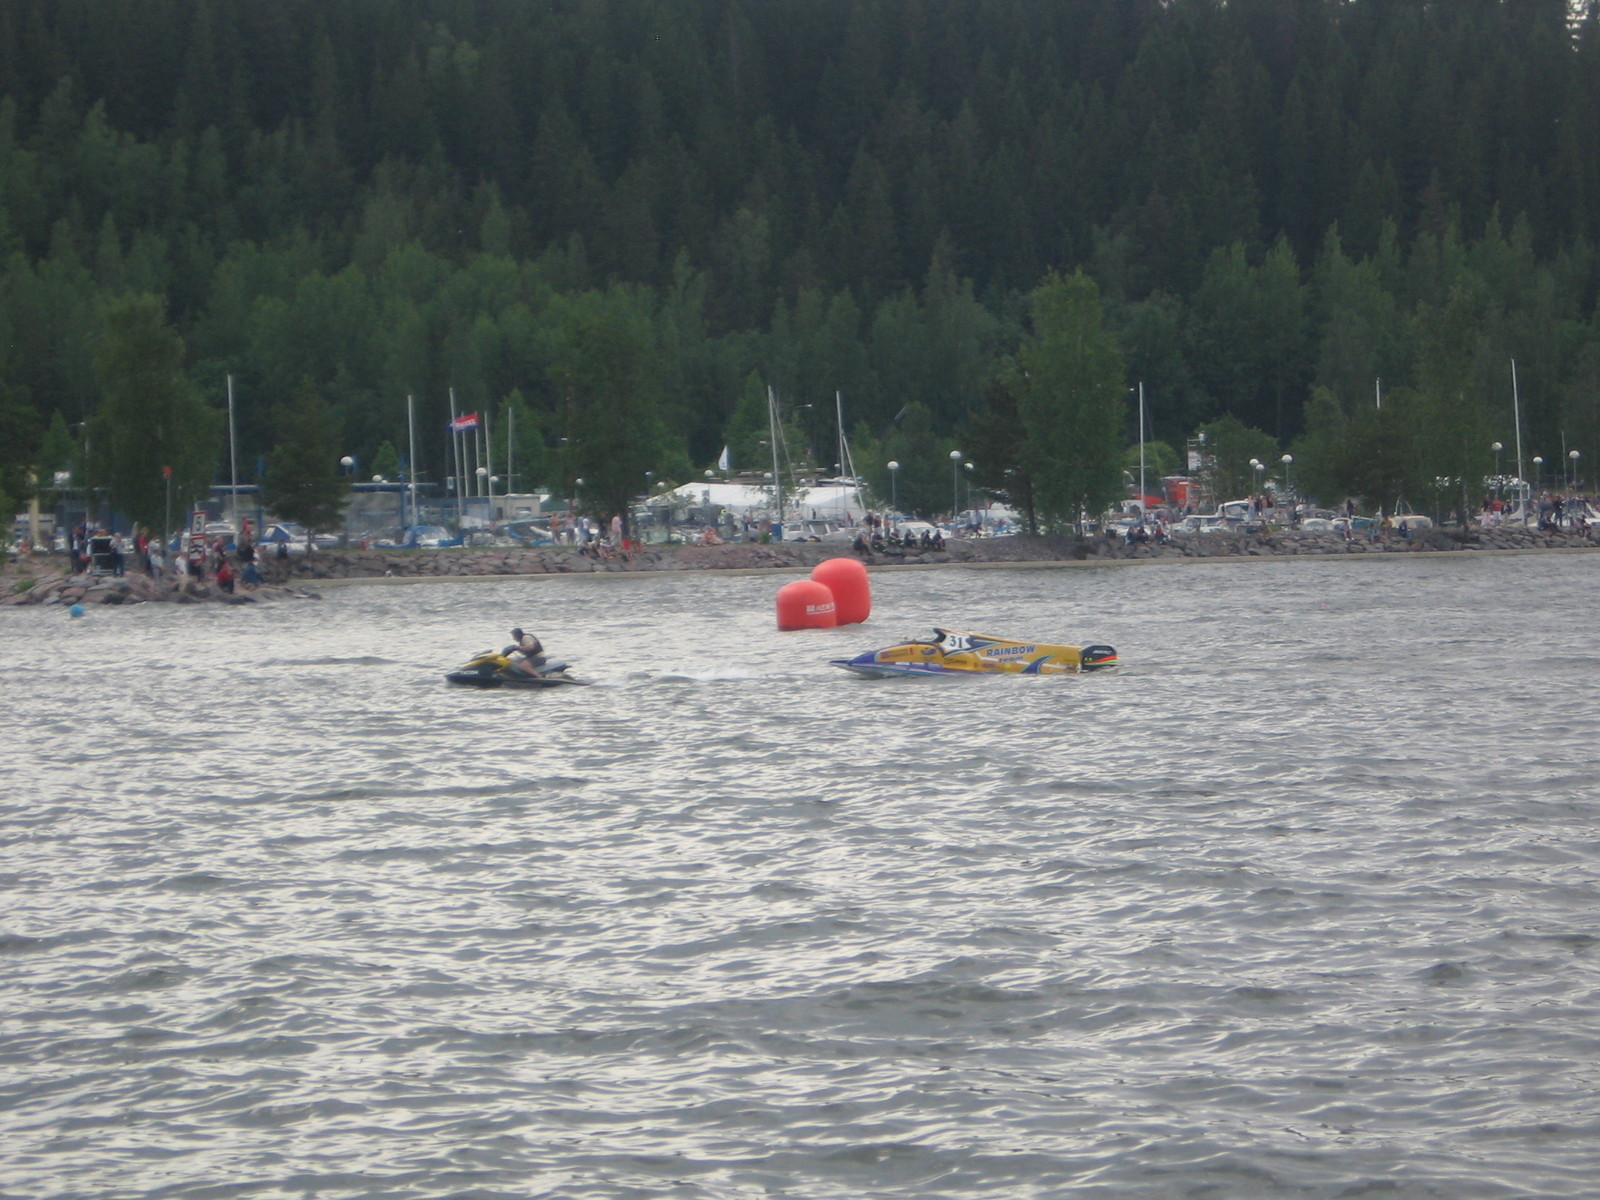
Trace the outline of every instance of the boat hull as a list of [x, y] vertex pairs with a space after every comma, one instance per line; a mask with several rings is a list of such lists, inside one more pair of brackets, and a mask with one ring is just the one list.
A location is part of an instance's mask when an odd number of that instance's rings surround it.
[[590, 682], [566, 675], [564, 671], [550, 675], [518, 678], [498, 673], [486, 674], [473, 671], [458, 671], [445, 674], [446, 683], [458, 686], [486, 689], [533, 690], [563, 686], [582, 685]]
[[832, 660], [832, 664], [860, 676], [875, 678], [992, 675], [1058, 675], [1103, 670], [1118, 666], [1117, 652], [1110, 646], [1077, 646], [1026, 641], [938, 628], [928, 640], [905, 642], [848, 659]]

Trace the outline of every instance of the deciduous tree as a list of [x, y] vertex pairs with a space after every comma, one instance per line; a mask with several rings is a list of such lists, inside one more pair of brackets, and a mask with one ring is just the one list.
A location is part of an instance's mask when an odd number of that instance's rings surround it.
[[1051, 272], [1032, 294], [1032, 332], [1017, 359], [1022, 374], [1018, 410], [1025, 437], [1019, 458], [1034, 483], [1037, 506], [1047, 522], [1075, 524], [1081, 534], [1084, 520], [1097, 515], [1115, 503], [1122, 490], [1120, 455], [1126, 396], [1124, 366], [1119, 348], [1102, 323], [1097, 287], [1081, 270], [1067, 278]]

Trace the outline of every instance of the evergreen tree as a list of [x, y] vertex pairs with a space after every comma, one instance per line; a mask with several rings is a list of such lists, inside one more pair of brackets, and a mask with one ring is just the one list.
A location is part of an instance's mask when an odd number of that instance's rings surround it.
[[1037, 507], [1047, 522], [1074, 524], [1082, 534], [1083, 522], [1113, 505], [1122, 491], [1120, 448], [1126, 398], [1124, 367], [1119, 348], [1103, 326], [1097, 287], [1082, 271], [1065, 278], [1051, 272], [1032, 294], [1032, 334], [1017, 357], [1022, 376], [1018, 411], [1026, 438], [1019, 457], [1034, 483]]
[[552, 374], [561, 396], [562, 473], [581, 503], [605, 518], [621, 514], [625, 529], [630, 528], [632, 503], [648, 490], [648, 479], [665, 457], [667, 435], [661, 424], [658, 350], [647, 293], [615, 286], [603, 292], [589, 292], [557, 302], [553, 311]]
[[335, 530], [349, 498], [349, 479], [340, 471], [342, 424], [313, 382], [308, 378], [302, 379], [291, 400], [274, 408], [273, 420], [280, 439], [268, 454], [262, 488], [263, 501], [278, 517], [300, 523], [313, 532]]
[[11, 518], [17, 506], [34, 494], [39, 469], [36, 464], [39, 439], [38, 416], [32, 406], [22, 402], [7, 390], [0, 389], [0, 518], [5, 521], [3, 536], [9, 540], [11, 531]]
[[1010, 363], [985, 389], [985, 405], [971, 420], [966, 434], [978, 485], [1023, 515], [1029, 534], [1038, 534], [1038, 517], [1032, 479], [1023, 463], [1023, 449], [1026, 440], [1017, 397], [1025, 383], [1016, 364]]
[[401, 470], [401, 459], [392, 441], [383, 440], [371, 460], [372, 474], [386, 480], [398, 480]]
[[138, 294], [113, 303], [105, 315], [104, 329], [94, 353], [94, 373], [104, 399], [89, 421], [85, 436], [89, 482], [107, 489], [114, 509], [134, 524], [165, 529], [168, 493], [165, 471], [171, 469], [171, 497], [182, 512], [208, 489], [220, 444], [223, 414], [207, 405], [183, 371], [184, 343], [165, 323], [159, 297]]

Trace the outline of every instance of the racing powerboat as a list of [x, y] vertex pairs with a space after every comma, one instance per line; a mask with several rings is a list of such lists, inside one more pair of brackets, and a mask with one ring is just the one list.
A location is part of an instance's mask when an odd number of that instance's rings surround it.
[[445, 675], [447, 682], [454, 685], [481, 688], [531, 689], [586, 684], [590, 681], [570, 676], [567, 662], [548, 660], [538, 666], [535, 674], [529, 674], [513, 663], [509, 652], [482, 651], [457, 670]]
[[984, 674], [1022, 674], [1043, 675], [1070, 674], [1114, 668], [1118, 663], [1117, 652], [1108, 645], [1081, 646], [1044, 643], [936, 628], [928, 638], [908, 641], [848, 659], [832, 660], [832, 664], [866, 677], [944, 676]]

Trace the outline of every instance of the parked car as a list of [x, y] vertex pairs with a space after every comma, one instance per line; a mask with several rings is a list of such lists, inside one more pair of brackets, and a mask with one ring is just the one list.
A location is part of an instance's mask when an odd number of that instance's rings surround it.
[[[278, 522], [265, 526], [258, 541], [258, 547], [275, 551], [276, 547], [283, 546], [292, 555], [305, 553], [307, 547], [308, 531], [304, 526], [294, 522]], [[315, 534], [312, 540], [317, 549], [329, 549], [338, 547], [340, 538], [331, 534]]]
[[1172, 527], [1174, 532], [1186, 534], [1199, 533], [1205, 534], [1233, 532], [1237, 526], [1229, 524], [1223, 517], [1216, 514], [1191, 514], [1185, 516]]

